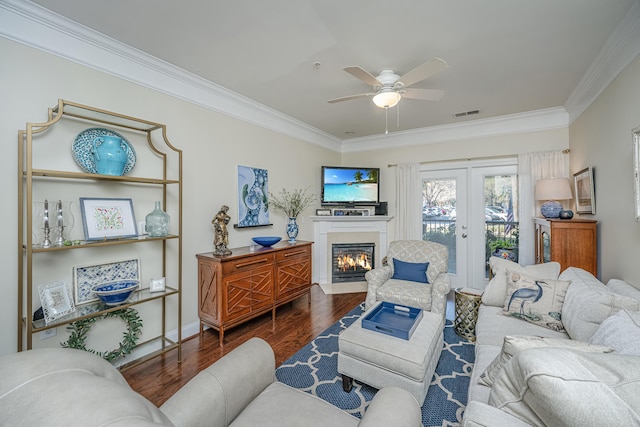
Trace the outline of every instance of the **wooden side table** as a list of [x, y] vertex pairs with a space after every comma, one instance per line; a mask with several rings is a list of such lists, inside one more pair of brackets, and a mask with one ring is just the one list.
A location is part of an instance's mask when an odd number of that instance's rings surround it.
[[475, 330], [478, 317], [478, 311], [481, 301], [482, 291], [470, 288], [455, 288], [455, 312], [454, 329], [457, 335], [470, 341], [475, 342], [476, 338]]

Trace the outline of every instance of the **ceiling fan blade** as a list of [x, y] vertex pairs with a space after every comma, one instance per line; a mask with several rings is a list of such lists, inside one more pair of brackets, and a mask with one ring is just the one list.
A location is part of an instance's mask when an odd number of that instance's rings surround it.
[[367, 97], [375, 95], [375, 93], [363, 93], [361, 94], [354, 95], [338, 98], [333, 99], [326, 101], [329, 103], [336, 103], [364, 97]]
[[371, 74], [365, 70], [358, 66], [351, 66], [343, 68], [343, 70], [362, 81], [368, 85], [373, 86], [381, 86], [381, 83]]
[[406, 92], [402, 94], [403, 97], [412, 99], [432, 101], [438, 101], [442, 99], [446, 93], [446, 90], [430, 89], [422, 89], [414, 88], [412, 89], [406, 89]]
[[448, 64], [443, 60], [437, 57], [435, 57], [423, 64], [418, 66], [400, 77], [399, 82], [403, 83], [404, 87], [408, 87], [416, 83], [435, 75], [440, 72], [448, 68]]

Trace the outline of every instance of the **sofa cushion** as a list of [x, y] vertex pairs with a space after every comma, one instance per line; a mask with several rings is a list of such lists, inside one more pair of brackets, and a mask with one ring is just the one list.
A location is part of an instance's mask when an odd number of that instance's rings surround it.
[[81, 350], [61, 348], [44, 348], [11, 354], [3, 357], [0, 366], [0, 424], [8, 426], [68, 426], [72, 425], [87, 426], [147, 426], [172, 425], [163, 413], [143, 396], [133, 391], [118, 370], [105, 360], [91, 353]]
[[230, 425], [230, 427], [279, 426], [298, 426], [309, 425], [309, 420], [313, 420], [314, 425], [331, 427], [336, 426], [357, 426], [360, 420], [338, 409], [327, 402], [311, 394], [293, 388], [279, 382], [275, 382], [269, 386], [255, 399], [250, 403]]
[[507, 270], [518, 271], [536, 279], [557, 279], [560, 272], [560, 264], [556, 262], [552, 262], [532, 265], [524, 267], [514, 262], [497, 257], [490, 257], [489, 262], [493, 274], [492, 278], [487, 285], [482, 297], [482, 302], [486, 305], [503, 307], [507, 290]]
[[615, 314], [604, 320], [591, 338], [590, 343], [609, 346], [613, 348], [616, 353], [623, 354], [640, 356], [640, 313], [636, 312], [630, 312], [626, 310], [620, 310]]
[[418, 263], [402, 261], [394, 258], [393, 261], [394, 266], [392, 279], [400, 280], [404, 280], [423, 283], [429, 283], [426, 272], [430, 262]]
[[590, 273], [580, 268], [570, 267], [559, 276], [560, 280], [570, 280], [571, 284], [567, 291], [562, 311], [562, 321], [565, 329], [572, 339], [583, 341], [589, 341], [602, 322], [607, 318], [622, 309], [633, 311], [640, 311], [640, 302], [632, 298], [614, 293]]
[[506, 296], [503, 309], [504, 313], [526, 321], [547, 328], [560, 331], [564, 329], [561, 319], [562, 307], [567, 289], [571, 282], [567, 281], [544, 279], [536, 279], [517, 271], [508, 270], [508, 283]]
[[567, 426], [621, 426], [640, 425], [640, 379], [639, 358], [634, 356], [611, 354], [586, 353], [572, 350], [552, 348], [533, 348], [519, 353], [508, 362], [496, 379], [491, 390], [489, 404], [534, 425]]
[[476, 324], [476, 344], [485, 345], [493, 345], [501, 348], [505, 335], [527, 335], [540, 336], [564, 339], [570, 338], [565, 331], [557, 331], [541, 327], [532, 323], [524, 322], [516, 318], [504, 315], [501, 307], [488, 306], [481, 304], [479, 308], [479, 313], [478, 320]]
[[606, 287], [618, 294], [624, 295], [634, 299], [640, 302], [640, 289], [639, 289], [624, 281], [619, 279], [610, 279], [607, 283]]
[[500, 353], [480, 376], [478, 381], [483, 385], [491, 386], [504, 365], [515, 355], [524, 350], [532, 348], [539, 348], [543, 347], [550, 348], [565, 348], [587, 352], [605, 353], [609, 353], [614, 350], [610, 347], [595, 345], [591, 345], [585, 342], [563, 339], [533, 336], [505, 336], [503, 345]]

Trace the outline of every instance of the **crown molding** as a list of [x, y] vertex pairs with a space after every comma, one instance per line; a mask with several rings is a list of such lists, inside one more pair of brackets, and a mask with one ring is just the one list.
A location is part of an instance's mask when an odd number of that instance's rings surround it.
[[16, 0], [0, 0], [0, 35], [6, 38], [114, 76], [141, 86], [175, 97], [281, 134], [336, 151], [340, 151], [341, 143], [339, 139], [299, 121], [168, 63], [79, 24], [31, 2]]
[[0, 0], [0, 36], [26, 45], [139, 85], [299, 140], [339, 152], [351, 152], [386, 148], [390, 144], [397, 146], [407, 146], [481, 137], [509, 133], [523, 132], [565, 127], [588, 107], [599, 94], [640, 51], [640, 0], [635, 2], [567, 102], [566, 106], [449, 125], [437, 126], [384, 135], [350, 139], [340, 139], [186, 71], [79, 24], [33, 3], [23, 0]]
[[390, 146], [396, 147], [434, 144], [448, 141], [518, 133], [540, 131], [567, 127], [569, 123], [569, 117], [563, 106], [491, 118], [482, 119], [447, 125], [443, 125], [370, 137], [356, 138], [343, 141], [343, 152], [353, 152], [367, 150], [379, 150], [386, 149]]
[[565, 108], [569, 114], [571, 123], [585, 111], [625, 67], [640, 54], [640, 0], [636, 0], [609, 38], [594, 61], [570, 96], [565, 104]]

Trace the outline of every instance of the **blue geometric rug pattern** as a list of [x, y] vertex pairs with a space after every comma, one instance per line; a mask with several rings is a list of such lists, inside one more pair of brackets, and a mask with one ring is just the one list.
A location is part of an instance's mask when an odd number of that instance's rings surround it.
[[[345, 329], [362, 315], [364, 304], [360, 304], [340, 320], [332, 325], [276, 369], [276, 377], [279, 381], [317, 396], [357, 417], [361, 418], [377, 390], [355, 380], [351, 393], [343, 392], [341, 377], [337, 371], [338, 335], [341, 330]], [[458, 337], [454, 332], [453, 323], [447, 319], [445, 327], [443, 350], [422, 409], [422, 426], [455, 426], [460, 425], [467, 398], [467, 391], [475, 357], [474, 344]]]

